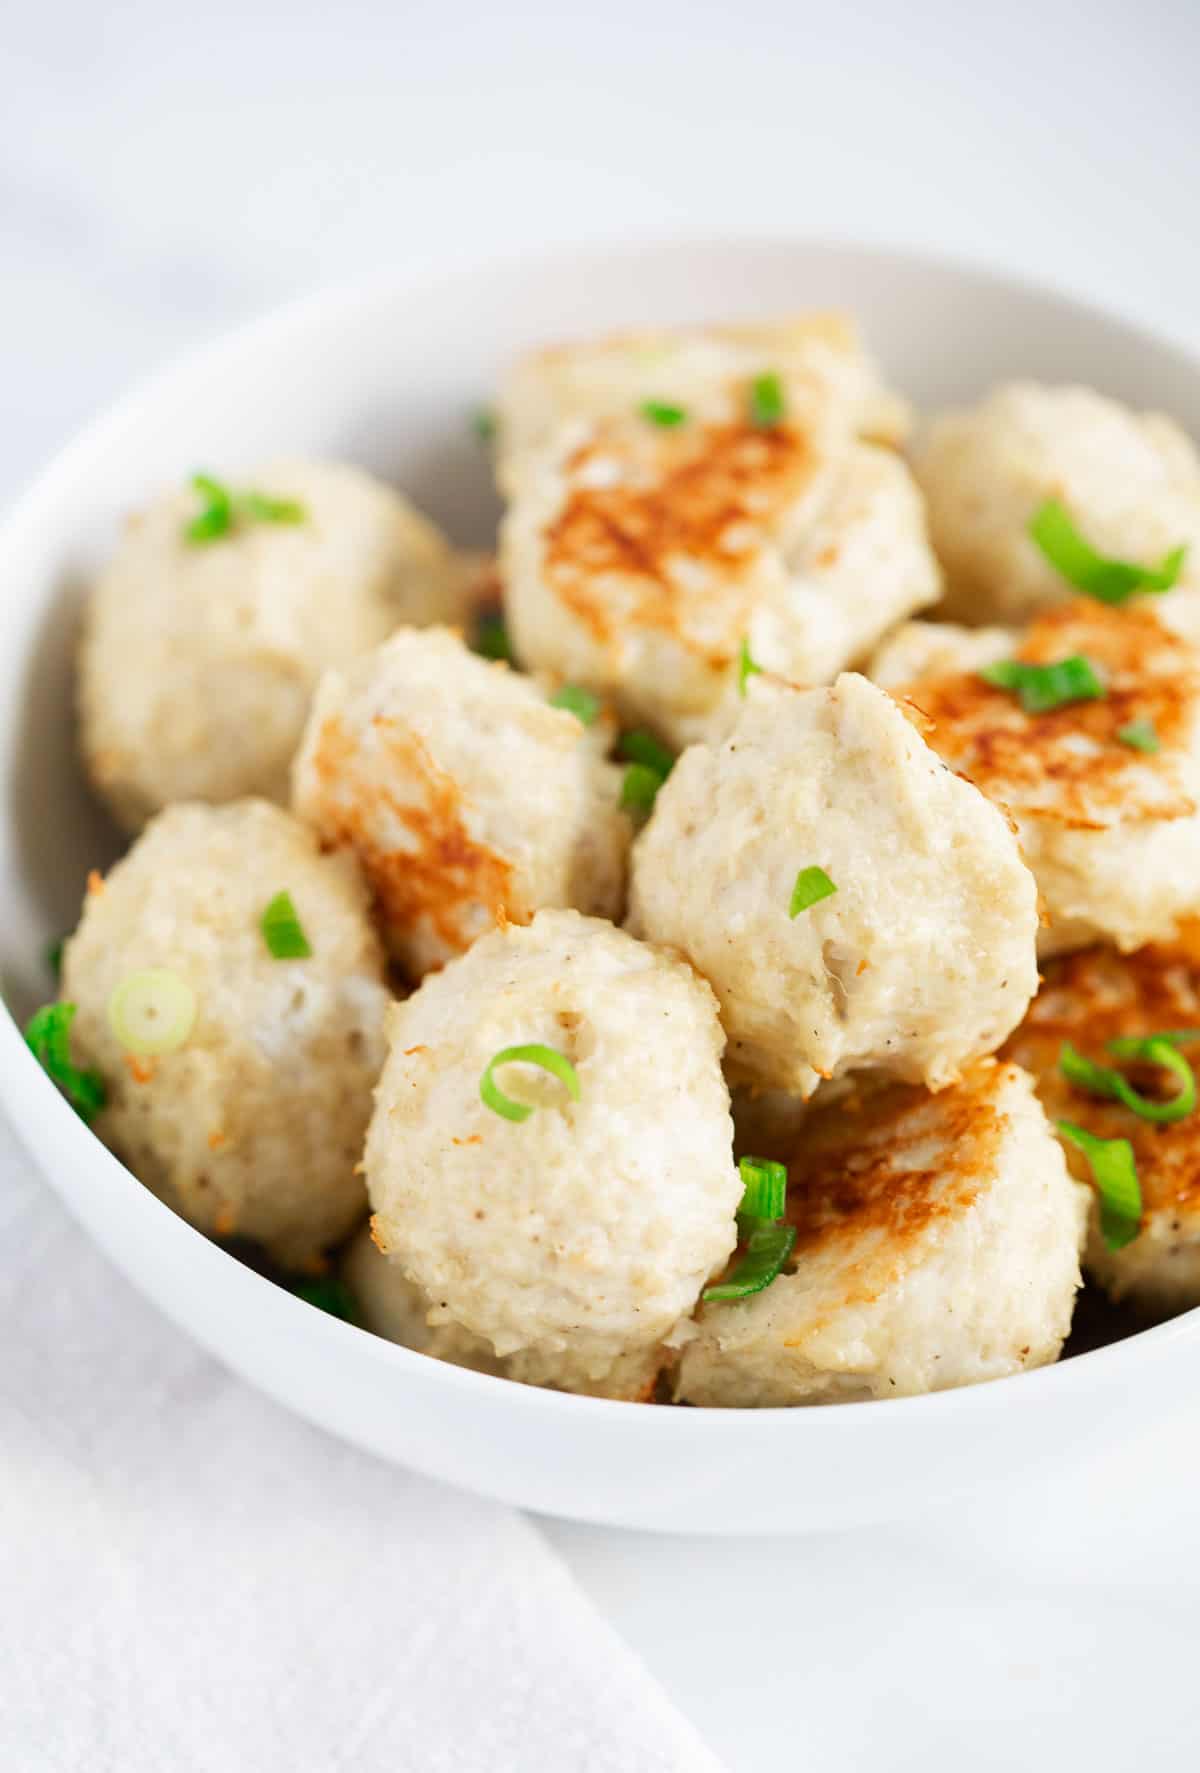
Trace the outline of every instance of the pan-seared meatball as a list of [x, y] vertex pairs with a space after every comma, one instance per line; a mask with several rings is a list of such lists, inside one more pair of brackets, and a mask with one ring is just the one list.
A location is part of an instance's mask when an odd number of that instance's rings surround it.
[[463, 574], [438, 532], [397, 494], [356, 469], [332, 463], [280, 463], [253, 475], [252, 493], [236, 493], [227, 509], [188, 488], [165, 496], [129, 521], [119, 546], [88, 601], [80, 660], [80, 706], [83, 754], [90, 777], [122, 826], [133, 832], [167, 803], [188, 798], [220, 802], [251, 794], [286, 802], [288, 773], [318, 676], [381, 642], [398, 623], [454, 619], [463, 593]]
[[937, 1088], [953, 1081], [961, 1064], [994, 1049], [1021, 1017], [1035, 989], [1036, 891], [1005, 818], [979, 792], [946, 769], [890, 697], [858, 675], [844, 675], [829, 689], [796, 691], [755, 680], [740, 724], [722, 746], [694, 746], [679, 759], [634, 850], [630, 924], [638, 933], [678, 949], [714, 985], [729, 1040], [729, 1073], [739, 1081], [809, 1095], [818, 1082], [864, 1066]]
[[[1177, 593], [1170, 599], [1113, 609], [1086, 598], [1045, 614], [1006, 647], [999, 636], [985, 647], [975, 631], [958, 630], [961, 664], [953, 665], [954, 629], [939, 626], [933, 675], [919, 675], [896, 690], [928, 718], [927, 738], [947, 762], [1008, 811], [1017, 824], [1023, 853], [1038, 882], [1048, 920], [1040, 941], [1043, 953], [1063, 951], [1104, 937], [1125, 950], [1172, 937], [1179, 921], [1197, 910], [1200, 875], [1200, 651], [1174, 631], [1177, 616], [1192, 609], [1194, 596]], [[1104, 694], [1028, 713], [1018, 690], [992, 684], [977, 674], [999, 657], [1036, 665], [1052, 664], [1078, 655], [1090, 663]], [[905, 630], [883, 650], [881, 674], [894, 684], [908, 647]]]
[[376, 896], [389, 945], [414, 978], [468, 947], [481, 933], [505, 922], [527, 923], [539, 906], [571, 907], [612, 917], [620, 915], [630, 825], [620, 807], [621, 773], [597, 754], [576, 715], [550, 705], [530, 679], [474, 655], [449, 630], [404, 630], [342, 672], [331, 672], [321, 681], [294, 773], [294, 806], [327, 843], [353, 849]]
[[342, 1259], [341, 1275], [356, 1305], [360, 1323], [377, 1335], [431, 1357], [484, 1372], [499, 1372], [502, 1367], [490, 1345], [453, 1324], [428, 1324], [429, 1301], [407, 1277], [395, 1257], [385, 1257], [375, 1244], [366, 1226], [350, 1242]]
[[763, 1291], [746, 1299], [703, 1304], [683, 1349], [676, 1395], [691, 1403], [741, 1407], [841, 1402], [928, 1392], [996, 1378], [1055, 1361], [1071, 1324], [1087, 1196], [1069, 1177], [1063, 1156], [1025, 1074], [1016, 1067], [983, 1060], [939, 1095], [898, 1085], [815, 1109], [803, 1125], [789, 1169], [788, 1220], [797, 1230], [795, 1246], [783, 1273]]
[[612, 698], [628, 721], [654, 726], [676, 744], [724, 734], [736, 719], [746, 671], [752, 665], [799, 684], [823, 683], [871, 649], [890, 626], [937, 598], [940, 578], [926, 536], [921, 501], [906, 465], [887, 449], [841, 438], [827, 413], [810, 420], [800, 409], [770, 427], [754, 423], [743, 386], [730, 386], [723, 406], [666, 428], [635, 412], [567, 426], [524, 483], [501, 531], [507, 608], [517, 654], [529, 667], [553, 672]]
[[[1193, 926], [1182, 943], [1168, 948], [1148, 948], [1124, 957], [1098, 946], [1049, 962], [1042, 990], [1005, 1051], [1033, 1074], [1048, 1115], [1074, 1123], [1099, 1138], [1128, 1140], [1132, 1146], [1143, 1205], [1140, 1232], [1120, 1248], [1107, 1247], [1098, 1206], [1094, 1205], [1084, 1266], [1115, 1300], [1127, 1301], [1158, 1317], [1200, 1305], [1200, 1112], [1171, 1123], [1148, 1121], [1116, 1101], [1099, 1098], [1068, 1083], [1059, 1063], [1065, 1042], [1101, 1065], [1121, 1067], [1144, 1098], [1166, 1100], [1179, 1086], [1165, 1070], [1142, 1075], [1106, 1051], [1108, 1041], [1200, 1027], [1200, 938]], [[1068, 1141], [1069, 1166], [1083, 1179], [1091, 1176], [1087, 1159]], [[1194, 1062], [1200, 1054], [1189, 1043], [1179, 1049]]]
[[709, 420], [723, 409], [730, 385], [747, 388], [757, 376], [778, 374], [797, 410], [828, 412], [841, 433], [894, 444], [904, 437], [909, 420], [905, 403], [887, 389], [848, 315], [817, 312], [754, 325], [629, 332], [535, 351], [519, 360], [504, 379], [497, 402], [497, 475], [505, 496], [515, 496], [527, 471], [566, 421], [620, 418], [653, 403], [662, 408], [678, 408]]
[[[514, 1377], [561, 1388], [624, 1397], [644, 1397], [655, 1382], [664, 1338], [691, 1312], [704, 1284], [733, 1248], [741, 1184], [733, 1162], [728, 1093], [719, 1067], [723, 1040], [712, 992], [683, 962], [602, 922], [567, 911], [540, 911], [529, 926], [495, 931], [425, 982], [389, 1021], [389, 1052], [365, 1149], [376, 1240], [432, 1302], [432, 1324], [454, 1324], [491, 1343]], [[497, 1057], [534, 1048], [536, 1060]]]
[[[109, 1099], [95, 1129], [151, 1190], [204, 1231], [259, 1240], [285, 1266], [304, 1267], [347, 1234], [367, 1204], [357, 1165], [384, 1050], [384, 1019], [389, 997], [363, 886], [349, 858], [321, 855], [311, 834], [285, 811], [262, 801], [243, 801], [220, 807], [183, 803], [161, 813], [103, 882], [93, 881], [80, 925], [63, 952], [62, 997], [78, 1006], [71, 1034], [77, 1059], [101, 1072]], [[264, 912], [286, 892], [310, 955], [276, 959], [263, 930]]]
[[1072, 589], [1029, 536], [1029, 523], [1042, 504], [1052, 498], [1064, 504], [1081, 535], [1101, 554], [1154, 566], [1181, 543], [1190, 545], [1184, 574], [1200, 571], [1200, 461], [1190, 440], [1170, 419], [1158, 414], [1138, 414], [1087, 388], [1047, 386], [1029, 382], [997, 387], [975, 408], [945, 413], [932, 422], [916, 453], [916, 473], [926, 498], [931, 536], [947, 576], [947, 612], [964, 622], [1022, 621], [1073, 596]]

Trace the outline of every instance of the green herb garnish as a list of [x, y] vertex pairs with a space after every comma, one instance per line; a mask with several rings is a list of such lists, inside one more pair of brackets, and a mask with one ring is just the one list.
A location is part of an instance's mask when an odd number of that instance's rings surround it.
[[750, 414], [753, 425], [762, 428], [770, 428], [780, 423], [785, 416], [786, 404], [781, 377], [775, 372], [769, 372], [756, 377], [750, 387]]
[[356, 1325], [359, 1321], [357, 1304], [349, 1289], [339, 1277], [329, 1276], [294, 1283], [290, 1289], [296, 1297], [338, 1319]]
[[652, 423], [663, 428], [675, 428], [685, 423], [688, 415], [685, 409], [677, 405], [647, 399], [640, 404], [639, 411], [642, 416]]
[[195, 991], [187, 981], [171, 969], [157, 967], [139, 970], [124, 977], [111, 992], [107, 1008], [109, 1024], [118, 1042], [127, 1052], [143, 1057], [164, 1055], [184, 1045], [194, 1025], [198, 1005]]
[[746, 1239], [744, 1251], [726, 1281], [705, 1288], [701, 1297], [706, 1301], [734, 1300], [747, 1298], [764, 1290], [777, 1278], [795, 1243], [796, 1229], [789, 1225], [760, 1223]]
[[586, 727], [593, 726], [600, 713], [602, 705], [600, 698], [582, 686], [566, 683], [550, 699], [550, 705], [567, 711], [572, 714]]
[[664, 776], [648, 765], [634, 762], [628, 765], [623, 776], [620, 804], [626, 810], [648, 813], [653, 809], [657, 795], [664, 782]]
[[745, 697], [747, 693], [747, 681], [753, 675], [762, 674], [763, 667], [754, 661], [750, 651], [748, 638], [744, 636], [740, 644], [738, 664], [738, 687], [740, 696]]
[[977, 675], [995, 687], [1016, 692], [1024, 712], [1032, 714], [1044, 713], [1076, 703], [1106, 697], [1105, 687], [1089, 660], [1079, 654], [1051, 664], [1036, 665], [1017, 660], [1000, 661], [982, 668]]
[[618, 753], [623, 758], [643, 765], [654, 770], [664, 782], [670, 774], [676, 760], [672, 751], [648, 732], [639, 729], [622, 733], [618, 745]]
[[498, 424], [495, 412], [490, 407], [479, 407], [472, 416], [472, 429], [479, 440], [485, 443], [490, 443], [495, 439], [498, 428]]
[[1056, 1125], [1060, 1135], [1076, 1146], [1087, 1158], [1100, 1203], [1101, 1233], [1107, 1248], [1116, 1251], [1128, 1245], [1138, 1234], [1141, 1225], [1142, 1197], [1132, 1146], [1127, 1139], [1101, 1139], [1068, 1120], [1057, 1120]]
[[105, 1105], [107, 1097], [103, 1080], [97, 1072], [75, 1067], [70, 1057], [70, 1028], [77, 1011], [76, 1003], [56, 1002], [42, 1007], [31, 1017], [24, 1031], [25, 1040], [44, 1070], [60, 1089], [83, 1121], [88, 1125]]
[[1118, 740], [1129, 748], [1148, 754], [1156, 754], [1160, 749], [1160, 741], [1153, 723], [1150, 719], [1137, 719], [1119, 728], [1117, 735]]
[[473, 651], [488, 660], [512, 663], [512, 650], [503, 614], [497, 611], [486, 611], [478, 615], [470, 645]]
[[1146, 1037], [1121, 1038], [1107, 1042], [1107, 1049], [1113, 1056], [1166, 1069], [1177, 1079], [1179, 1087], [1175, 1095], [1166, 1101], [1149, 1100], [1136, 1091], [1116, 1069], [1097, 1064], [1083, 1056], [1068, 1041], [1061, 1049], [1059, 1062], [1062, 1073], [1072, 1085], [1093, 1095], [1117, 1101], [1144, 1120], [1165, 1124], [1183, 1119], [1196, 1108], [1197, 1086], [1192, 1068], [1169, 1037], [1160, 1034]]
[[185, 527], [186, 538], [194, 544], [203, 544], [231, 535], [239, 519], [280, 524], [298, 524], [306, 520], [306, 509], [299, 501], [277, 498], [253, 489], [237, 493], [209, 475], [198, 473], [192, 477], [192, 486], [206, 501], [201, 510]]
[[536, 1043], [508, 1047], [495, 1054], [482, 1075], [480, 1082], [480, 1094], [485, 1105], [501, 1116], [513, 1122], [523, 1122], [534, 1112], [533, 1105], [521, 1103], [506, 1095], [496, 1082], [494, 1074], [499, 1066], [514, 1063], [532, 1064], [558, 1078], [564, 1085], [573, 1100], [580, 1100], [580, 1083], [574, 1066], [564, 1055], [546, 1045]]
[[1187, 553], [1186, 544], [1172, 549], [1157, 567], [1147, 567], [1098, 554], [1078, 532], [1066, 508], [1058, 499], [1050, 498], [1042, 504], [1029, 524], [1029, 534], [1050, 564], [1075, 588], [1109, 605], [1120, 605], [1137, 592], [1151, 593], [1168, 591], [1176, 584]]
[[739, 1173], [743, 1186], [743, 1195], [739, 1211], [739, 1220], [776, 1222], [784, 1215], [788, 1175], [786, 1166], [776, 1161], [746, 1155], [739, 1161]]
[[298, 917], [290, 894], [285, 890], [277, 893], [268, 904], [261, 917], [261, 929], [271, 955], [278, 960], [311, 957], [312, 950]]
[[836, 886], [824, 869], [814, 864], [799, 870], [793, 888], [789, 906], [789, 917], [794, 919], [798, 915], [820, 901], [836, 893]]
[[45, 946], [44, 957], [47, 968], [57, 983], [61, 978], [64, 946], [66, 938], [61, 937]]

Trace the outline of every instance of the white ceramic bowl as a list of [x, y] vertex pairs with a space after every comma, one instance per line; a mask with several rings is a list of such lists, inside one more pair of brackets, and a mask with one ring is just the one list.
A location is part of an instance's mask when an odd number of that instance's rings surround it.
[[[393, 479], [463, 542], [486, 542], [496, 513], [485, 461], [465, 421], [511, 353], [536, 341], [632, 323], [746, 317], [823, 304], [853, 308], [895, 383], [924, 405], [971, 397], [1002, 376], [1086, 381], [1128, 401], [1167, 409], [1200, 434], [1200, 365], [1185, 355], [1091, 308], [987, 274], [895, 252], [763, 240], [576, 252], [460, 270], [431, 282], [405, 277], [316, 298], [251, 327], [163, 376], [124, 402], [62, 454], [0, 530], [0, 751], [6, 795], [0, 841], [0, 961], [7, 1000], [20, 1016], [49, 991], [40, 958], [47, 940], [75, 924], [87, 868], [111, 859], [113, 836], [86, 793], [75, 765], [70, 657], [79, 593], [127, 509], [205, 463], [231, 473], [279, 452], [347, 457]], [[156, 1201], [87, 1131], [39, 1070], [8, 1015], [0, 1018], [0, 1100], [50, 1183], [129, 1280], [228, 1366], [314, 1422], [395, 1462], [540, 1511], [634, 1527], [731, 1533], [786, 1531], [879, 1517], [1055, 1459], [1160, 1407], [1194, 1375], [1200, 1312], [1036, 1374], [937, 1396], [821, 1409], [745, 1412], [652, 1408], [543, 1392], [436, 1363], [351, 1328], [295, 1300], [210, 1243]]]

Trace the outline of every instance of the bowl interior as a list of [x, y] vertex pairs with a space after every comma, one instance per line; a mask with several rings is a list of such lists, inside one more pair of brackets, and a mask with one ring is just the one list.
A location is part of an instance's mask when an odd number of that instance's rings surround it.
[[[1200, 367], [1179, 350], [1075, 302], [980, 271], [895, 252], [803, 243], [736, 241], [592, 250], [461, 269], [421, 283], [406, 277], [316, 298], [237, 334], [134, 394], [66, 451], [14, 512], [0, 535], [0, 578], [5, 642], [0, 650], [0, 759], [4, 804], [0, 832], [0, 969], [6, 1000], [18, 1018], [51, 992], [44, 947], [75, 923], [88, 870], [112, 859], [116, 837], [84, 788], [75, 759], [71, 658], [82, 591], [126, 515], [149, 495], [202, 467], [235, 475], [274, 455], [311, 453], [354, 460], [397, 484], [463, 544], [487, 544], [497, 515], [487, 459], [468, 422], [512, 353], [549, 339], [643, 323], [747, 318], [826, 304], [852, 309], [893, 382], [921, 407], [971, 399], [996, 380], [1024, 376], [1087, 383], [1137, 405], [1163, 407], [1200, 434]], [[319, 1419], [333, 1416], [296, 1384], [256, 1371], [252, 1375]], [[177, 1241], [186, 1228], [159, 1230], [157, 1203], [130, 1189], [151, 1236]], [[6, 1029], [0, 1068], [27, 1062]], [[567, 1511], [621, 1519], [621, 1510], [599, 1503]], [[188, 1232], [204, 1263], [226, 1259]], [[339, 1430], [381, 1446], [347, 1416]], [[580, 1402], [542, 1396], [537, 1410]], [[439, 1376], [462, 1396], [463, 1375]], [[218, 1348], [220, 1335], [189, 1325]], [[404, 1355], [386, 1348], [371, 1360]]]

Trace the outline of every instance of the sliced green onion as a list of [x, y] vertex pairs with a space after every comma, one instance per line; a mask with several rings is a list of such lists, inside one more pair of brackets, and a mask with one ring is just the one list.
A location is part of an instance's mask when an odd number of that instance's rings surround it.
[[626, 768], [622, 783], [620, 806], [625, 810], [648, 813], [652, 810], [658, 793], [665, 780], [658, 772], [647, 765], [639, 763], [631, 763]]
[[1123, 1248], [1137, 1237], [1141, 1225], [1142, 1195], [1132, 1147], [1127, 1139], [1101, 1139], [1068, 1120], [1057, 1120], [1056, 1125], [1061, 1136], [1076, 1146], [1087, 1158], [1100, 1203], [1101, 1234], [1107, 1247], [1114, 1251]]
[[1187, 553], [1186, 544], [1172, 549], [1157, 567], [1147, 567], [1098, 554], [1079, 533], [1066, 507], [1053, 497], [1042, 504], [1029, 524], [1029, 534], [1050, 564], [1075, 588], [1109, 605], [1123, 604], [1134, 592], [1166, 592], [1176, 584]]
[[836, 885], [820, 866], [812, 865], [799, 870], [793, 887], [789, 908], [789, 917], [793, 918], [822, 900], [837, 892]]
[[285, 890], [279, 892], [270, 900], [261, 917], [261, 929], [268, 948], [273, 957], [280, 960], [311, 957], [311, 946], [301, 925], [290, 894]]
[[472, 650], [488, 660], [512, 662], [512, 650], [503, 614], [495, 611], [488, 611], [478, 615], [471, 643]]
[[184, 1044], [193, 1027], [197, 1009], [196, 994], [186, 980], [166, 967], [138, 970], [124, 978], [113, 990], [107, 1005], [108, 1019], [115, 1037], [125, 1050], [137, 1056], [156, 1056], [175, 1051]]
[[97, 1072], [78, 1068], [72, 1063], [70, 1053], [70, 1028], [78, 1008], [73, 1002], [56, 1002], [42, 1007], [31, 1017], [24, 1031], [24, 1038], [40, 1064], [66, 1097], [85, 1124], [90, 1124], [95, 1115], [106, 1105], [107, 1093], [103, 1080]]
[[653, 424], [663, 428], [675, 428], [686, 422], [687, 410], [677, 405], [651, 400], [641, 402], [639, 410], [641, 415]]
[[747, 681], [753, 675], [762, 673], [763, 667], [754, 661], [750, 651], [748, 638], [743, 636], [740, 645], [738, 667], [738, 683], [739, 695], [743, 697], [747, 694]]
[[671, 750], [645, 730], [632, 730], [621, 734], [618, 746], [618, 754], [623, 758], [643, 765], [655, 771], [664, 782], [670, 774], [676, 760]]
[[255, 520], [279, 524], [298, 524], [305, 521], [307, 513], [303, 504], [293, 499], [275, 498], [256, 490], [249, 490], [239, 496], [237, 505], [245, 515]]
[[782, 1217], [785, 1209], [788, 1174], [786, 1165], [775, 1161], [746, 1155], [739, 1161], [739, 1173], [744, 1190], [738, 1216], [746, 1219], [773, 1223]]
[[1153, 723], [1150, 719], [1137, 719], [1123, 726], [1118, 730], [1117, 737], [1120, 742], [1128, 747], [1147, 754], [1156, 754], [1160, 749], [1160, 741]]
[[191, 485], [206, 501], [201, 511], [185, 527], [186, 538], [193, 543], [202, 544], [221, 538], [230, 533], [234, 519], [233, 495], [227, 487], [206, 474], [196, 473], [192, 478]]
[[493, 410], [488, 407], [479, 407], [472, 416], [472, 428], [476, 436], [484, 443], [491, 443], [496, 436], [498, 427], [497, 419]]
[[781, 422], [785, 416], [786, 404], [781, 377], [775, 372], [769, 372], [756, 377], [752, 383], [750, 393], [750, 414], [753, 424], [762, 428], [769, 428]]
[[985, 681], [997, 687], [1016, 692], [1025, 712], [1036, 715], [1083, 701], [1105, 698], [1106, 690], [1090, 661], [1081, 655], [1075, 655], [1051, 664], [1036, 665], [1017, 660], [1001, 661], [982, 668], [978, 675]]
[[334, 1275], [295, 1283], [291, 1288], [294, 1296], [335, 1317], [352, 1324], [358, 1324], [358, 1310], [356, 1301], [344, 1281]]
[[1193, 1069], [1169, 1037], [1154, 1035], [1147, 1037], [1123, 1038], [1107, 1042], [1107, 1050], [1117, 1057], [1162, 1067], [1172, 1073], [1179, 1083], [1178, 1092], [1166, 1102], [1147, 1099], [1134, 1089], [1116, 1069], [1097, 1064], [1080, 1054], [1071, 1043], [1065, 1043], [1060, 1052], [1060, 1070], [1071, 1084], [1093, 1095], [1118, 1101], [1141, 1118], [1151, 1122], [1166, 1124], [1183, 1119], [1196, 1108], [1197, 1090]]
[[573, 1100], [580, 1100], [580, 1085], [576, 1069], [565, 1056], [546, 1045], [536, 1043], [508, 1047], [495, 1054], [481, 1076], [480, 1093], [484, 1104], [501, 1116], [514, 1122], [523, 1122], [533, 1113], [533, 1105], [515, 1101], [501, 1090], [495, 1080], [494, 1074], [499, 1066], [514, 1063], [533, 1064], [562, 1081]]
[[602, 705], [600, 698], [582, 686], [566, 683], [550, 699], [550, 705], [570, 712], [586, 727], [593, 726], [600, 713]]
[[742, 1254], [726, 1281], [705, 1288], [701, 1297], [706, 1301], [745, 1299], [762, 1291], [777, 1278], [795, 1243], [796, 1229], [791, 1225], [759, 1224], [749, 1235]]

